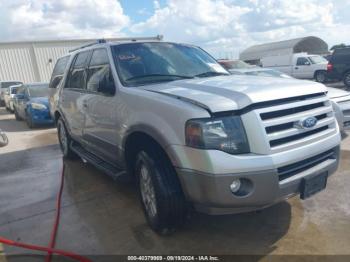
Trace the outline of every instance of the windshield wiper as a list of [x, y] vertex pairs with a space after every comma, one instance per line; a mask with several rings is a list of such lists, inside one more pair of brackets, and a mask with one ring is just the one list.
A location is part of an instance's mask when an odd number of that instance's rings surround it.
[[174, 78], [187, 79], [191, 79], [194, 77], [190, 76], [179, 75], [167, 74], [150, 74], [146, 75], [141, 75], [132, 77], [125, 80], [126, 81], [138, 80], [139, 79], [153, 77], [169, 77]]
[[207, 72], [206, 72], [195, 75], [195, 77], [203, 77], [216, 76], [225, 75], [229, 75], [228, 73], [218, 72], [213, 71], [209, 71]]

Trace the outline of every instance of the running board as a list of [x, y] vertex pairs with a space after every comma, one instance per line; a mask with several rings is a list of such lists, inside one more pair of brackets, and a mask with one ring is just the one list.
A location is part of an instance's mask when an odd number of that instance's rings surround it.
[[83, 148], [81, 145], [76, 142], [72, 142], [70, 146], [72, 150], [73, 151], [84, 161], [86, 161], [90, 163], [114, 179], [126, 174], [126, 171], [119, 168], [105, 161], [99, 157]]

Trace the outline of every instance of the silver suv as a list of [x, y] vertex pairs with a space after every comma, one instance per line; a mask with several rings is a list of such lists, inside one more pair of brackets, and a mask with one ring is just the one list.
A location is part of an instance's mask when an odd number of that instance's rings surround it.
[[146, 217], [150, 225], [156, 232], [165, 233], [173, 230], [185, 221], [186, 213], [191, 207], [209, 214], [223, 214], [245, 212], [264, 208], [299, 194], [303, 200], [326, 188], [327, 179], [338, 167], [340, 135], [331, 104], [326, 95], [326, 88], [321, 84], [302, 80], [230, 75], [213, 58], [200, 48], [190, 45], [147, 40], [113, 42], [101, 43], [80, 48], [72, 52], [66, 70], [58, 87], [58, 106], [54, 114], [57, 125], [60, 145], [65, 158], [80, 156], [113, 177], [127, 174], [135, 178]]

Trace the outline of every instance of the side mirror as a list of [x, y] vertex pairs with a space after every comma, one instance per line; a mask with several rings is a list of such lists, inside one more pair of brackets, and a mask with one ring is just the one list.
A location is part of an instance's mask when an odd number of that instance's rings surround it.
[[307, 61], [303, 64], [306, 65], [310, 66], [310, 62]]
[[109, 82], [105, 81], [107, 82], [101, 82], [98, 87], [98, 92], [108, 95], [114, 96], [113, 95], [115, 94], [115, 90], [116, 90], [115, 86], [113, 82]]

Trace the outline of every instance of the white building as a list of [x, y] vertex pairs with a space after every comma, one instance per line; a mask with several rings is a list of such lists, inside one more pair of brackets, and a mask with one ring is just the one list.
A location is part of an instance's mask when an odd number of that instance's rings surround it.
[[[4, 42], [0, 43], [0, 81], [9, 80], [18, 80], [26, 83], [33, 82], [48, 82], [50, 79], [51, 73], [57, 59], [61, 56], [68, 53], [72, 48], [96, 41], [95, 39], [85, 39], [83, 40], [60, 40], [44, 41], [22, 42]], [[105, 39], [109, 41], [121, 40], [113, 38], [114, 39]]]
[[305, 52], [311, 54], [317, 54], [321, 55], [328, 54], [328, 46], [326, 42], [321, 39], [313, 36], [305, 37], [287, 40], [251, 46], [240, 53], [239, 59], [253, 64], [259, 64], [260, 59], [267, 56], [287, 55], [288, 54]]

